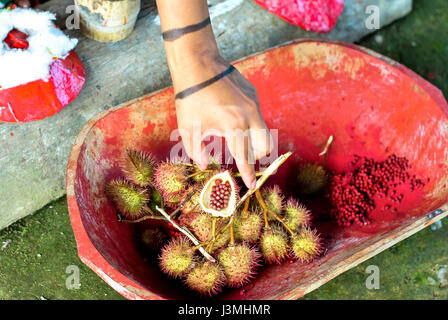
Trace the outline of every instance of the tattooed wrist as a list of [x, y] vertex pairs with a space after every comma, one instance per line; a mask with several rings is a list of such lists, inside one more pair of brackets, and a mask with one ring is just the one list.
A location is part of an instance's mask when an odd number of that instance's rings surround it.
[[230, 74], [231, 73], [236, 70], [234, 66], [230, 65], [226, 70], [215, 76], [205, 81], [181, 91], [175, 95], [175, 99], [182, 99], [187, 97], [209, 86]]
[[195, 32], [200, 30], [208, 26], [211, 22], [210, 17], [207, 17], [206, 19], [196, 24], [190, 25], [185, 27], [173, 29], [162, 32], [162, 36], [165, 42], [166, 41], [174, 41], [187, 34]]

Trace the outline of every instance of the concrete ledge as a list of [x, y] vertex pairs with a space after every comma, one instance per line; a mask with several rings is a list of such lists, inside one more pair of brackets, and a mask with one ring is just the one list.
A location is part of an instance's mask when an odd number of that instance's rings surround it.
[[[65, 194], [65, 169], [69, 153], [76, 135], [89, 118], [100, 111], [170, 85], [170, 78], [162, 43], [159, 21], [153, 1], [143, 1], [143, 8], [135, 30], [130, 37], [118, 43], [104, 44], [88, 39], [75, 30], [67, 33], [81, 40], [76, 49], [86, 68], [87, 78], [85, 86], [76, 100], [58, 114], [45, 120], [26, 124], [14, 124], [0, 123], [0, 202], [2, 206], [0, 210], [0, 229], [33, 212]], [[234, 60], [296, 38], [305, 37], [324, 37], [353, 42], [374, 31], [366, 28], [365, 21], [368, 16], [365, 9], [372, 4], [379, 7], [381, 27], [409, 13], [412, 7], [412, 0], [346, 0], [345, 8], [335, 29], [329, 35], [320, 35], [308, 32], [287, 23], [248, 0], [215, 0], [210, 2], [213, 26], [222, 55], [229, 60]], [[68, 5], [72, 4], [72, 0], [53, 0], [41, 6], [42, 10], [57, 12], [59, 25], [64, 28], [66, 15], [65, 10]]]

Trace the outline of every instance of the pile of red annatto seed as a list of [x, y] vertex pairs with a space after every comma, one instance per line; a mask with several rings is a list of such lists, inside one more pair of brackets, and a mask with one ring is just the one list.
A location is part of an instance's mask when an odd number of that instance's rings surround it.
[[224, 183], [223, 184], [221, 179], [216, 179], [215, 184], [212, 188], [212, 190], [210, 198], [210, 207], [215, 210], [219, 211], [228, 206], [228, 202], [230, 197], [231, 190], [231, 186], [228, 180]]
[[424, 182], [416, 177], [415, 175], [411, 176], [408, 171], [410, 167], [409, 161], [405, 158], [391, 155], [385, 161], [379, 162], [373, 159], [363, 158], [356, 156], [352, 164], [356, 167], [354, 172], [334, 174], [331, 180], [328, 196], [332, 205], [331, 214], [337, 221], [339, 225], [347, 226], [355, 223], [361, 225], [369, 224], [369, 214], [376, 208], [374, 199], [375, 195], [381, 198], [387, 197], [392, 203], [400, 203], [405, 194], [398, 194], [396, 188], [402, 184], [409, 183], [411, 191], [424, 186]]

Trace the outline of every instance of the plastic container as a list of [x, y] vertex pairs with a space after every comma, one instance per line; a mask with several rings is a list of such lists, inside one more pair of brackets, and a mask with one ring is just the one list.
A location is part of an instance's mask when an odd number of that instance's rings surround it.
[[81, 31], [87, 36], [95, 40], [103, 42], [117, 42], [129, 36], [133, 30], [140, 10], [140, 0], [104, 0], [100, 1], [92, 0], [75, 0], [75, 4], [80, 14], [80, 21]]

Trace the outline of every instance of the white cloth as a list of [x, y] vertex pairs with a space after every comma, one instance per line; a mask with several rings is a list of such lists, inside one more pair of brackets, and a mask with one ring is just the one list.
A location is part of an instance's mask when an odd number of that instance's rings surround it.
[[[55, 20], [55, 15], [48, 12], [41, 12], [30, 9], [22, 9], [18, 8], [13, 10], [4, 10], [0, 11], [0, 85], [2, 89], [6, 89], [31, 82], [40, 79], [47, 81], [51, 65], [54, 61], [54, 57], [65, 58], [68, 54], [76, 45], [78, 40], [67, 37], [62, 31], [55, 27], [52, 21]], [[27, 50], [17, 49], [12, 49], [3, 41], [12, 29], [16, 29], [27, 34], [29, 46]]]

